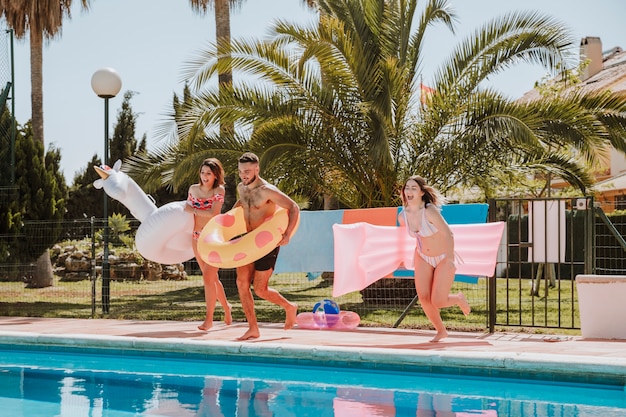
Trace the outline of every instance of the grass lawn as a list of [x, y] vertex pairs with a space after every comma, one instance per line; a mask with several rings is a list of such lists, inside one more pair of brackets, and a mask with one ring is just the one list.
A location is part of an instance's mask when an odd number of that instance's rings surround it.
[[[202, 280], [200, 276], [190, 276], [184, 281], [112, 281], [110, 285], [110, 313], [103, 316], [101, 305], [101, 281], [97, 280], [94, 287], [91, 281], [63, 282], [57, 279], [54, 286], [40, 289], [27, 289], [22, 282], [0, 282], [0, 315], [9, 316], [57, 317], [70, 318], [92, 318], [92, 290], [95, 294], [95, 317], [116, 319], [202, 321], [205, 313]], [[498, 278], [497, 283], [497, 330], [502, 330], [549, 333], [558, 327], [560, 333], [580, 334], [577, 304], [570, 300], [576, 300], [575, 287], [570, 280], [559, 281], [554, 288], [547, 286], [540, 291], [540, 296], [530, 296], [530, 281]], [[332, 281], [321, 277], [310, 278], [305, 274], [291, 274], [278, 274], [271, 279], [270, 285], [279, 291], [289, 300], [299, 305], [299, 312], [311, 311], [316, 303], [325, 298], [332, 298]], [[410, 300], [405, 294], [402, 298], [389, 297], [375, 301], [364, 302], [359, 291], [334, 299], [343, 310], [357, 312], [361, 318], [361, 326], [392, 327]], [[464, 292], [473, 309], [469, 317], [465, 317], [457, 307], [442, 310], [442, 318], [450, 330], [471, 331], [484, 331], [488, 328], [486, 279], [480, 279], [477, 285], [455, 282], [453, 292], [460, 290]], [[258, 298], [256, 304], [257, 318], [262, 322], [284, 322], [284, 312], [281, 308]], [[233, 306], [233, 319], [239, 322], [245, 320], [238, 297], [233, 274], [222, 277], [228, 298]], [[431, 328], [418, 303], [412, 309], [399, 327], [427, 329]], [[219, 305], [216, 309], [215, 320], [223, 320], [223, 311]]]

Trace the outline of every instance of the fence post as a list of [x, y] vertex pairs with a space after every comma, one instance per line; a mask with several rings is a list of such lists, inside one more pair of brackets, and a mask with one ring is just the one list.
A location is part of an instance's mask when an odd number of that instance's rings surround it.
[[96, 303], [96, 281], [97, 277], [96, 270], [96, 260], [95, 237], [95, 218], [93, 215], [90, 220], [91, 230], [91, 262], [92, 266], [91, 291], [91, 315], [93, 319], [95, 317]]
[[[587, 209], [585, 226], [585, 267], [584, 265], [585, 274], [595, 274], [595, 225], [596, 209], [593, 197], [587, 197]], [[602, 209], [598, 207], [598, 211]]]
[[[495, 333], [496, 314], [497, 308], [496, 309], [497, 275], [497, 266], [493, 277], [486, 277], [487, 282], [488, 315], [488, 323], [489, 333]], [[488, 215], [488, 222], [491, 223], [497, 221], [497, 208], [495, 199], [489, 199], [488, 204], [489, 204]], [[504, 235], [507, 236], [507, 232], [505, 231]]]

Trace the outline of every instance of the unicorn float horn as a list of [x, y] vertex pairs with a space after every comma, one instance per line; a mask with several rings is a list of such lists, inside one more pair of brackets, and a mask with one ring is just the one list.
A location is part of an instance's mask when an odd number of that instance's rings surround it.
[[112, 198], [121, 202], [124, 206], [128, 208], [132, 215], [141, 222], [148, 218], [157, 208], [155, 204], [143, 190], [138, 186], [136, 182], [125, 173], [120, 171], [122, 162], [119, 160], [114, 163], [113, 169], [105, 165], [94, 168], [101, 178], [93, 182], [94, 187], [98, 189], [104, 189], [105, 193]]

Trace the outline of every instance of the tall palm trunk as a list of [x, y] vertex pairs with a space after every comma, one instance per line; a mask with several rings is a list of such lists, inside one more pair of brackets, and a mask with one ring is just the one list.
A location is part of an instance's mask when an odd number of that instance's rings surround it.
[[[219, 61], [230, 60], [231, 52], [230, 4], [230, 0], [215, 0], [215, 5], [216, 39], [218, 46]], [[224, 209], [227, 210], [236, 202], [236, 180], [234, 172], [226, 175], [225, 181], [226, 183], [226, 191]], [[230, 63], [225, 71], [221, 71], [218, 75], [219, 91], [221, 95], [232, 86], [232, 68]], [[231, 137], [234, 133], [234, 123], [230, 122], [220, 122], [220, 136], [224, 138]]]
[[44, 145], [43, 98], [43, 72], [42, 68], [43, 54], [43, 33], [39, 31], [30, 30], [30, 50], [31, 72], [31, 119], [33, 131], [33, 138]]
[[[215, 5], [216, 38], [216, 39], [220, 47], [220, 51], [223, 57], [221, 60], [228, 59], [231, 51], [230, 10], [229, 0], [216, 0]], [[229, 64], [228, 70], [219, 73], [219, 84], [220, 88], [225, 87], [230, 87], [232, 84], [232, 68]]]
[[43, 288], [55, 285], [54, 281], [52, 265], [48, 251], [47, 250], [39, 256], [35, 263], [34, 268], [33, 275], [27, 277], [26, 283], [28, 288]]
[[[232, 67], [229, 63], [231, 54], [230, 8], [229, 0], [215, 0], [215, 7], [216, 37], [218, 47], [219, 61], [228, 63], [227, 69], [218, 74], [219, 91], [221, 95], [232, 86]], [[231, 136], [234, 132], [234, 123], [230, 122], [228, 123], [220, 122], [220, 133], [222, 137], [226, 137]]]
[[[33, 132], [33, 139], [44, 145], [43, 96], [43, 33], [40, 31], [34, 31], [30, 29], [30, 50], [31, 72], [31, 120]], [[33, 275], [30, 279], [29, 286], [35, 288], [43, 288], [53, 285], [53, 274], [51, 262], [47, 248], [38, 258], [34, 270]], [[45, 159], [42, 154], [42, 160], [45, 164]], [[43, 145], [44, 153], [45, 155], [45, 149]]]

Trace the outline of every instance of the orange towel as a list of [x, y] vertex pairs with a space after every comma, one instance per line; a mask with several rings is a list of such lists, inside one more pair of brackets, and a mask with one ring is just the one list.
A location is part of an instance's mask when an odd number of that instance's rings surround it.
[[398, 207], [383, 207], [381, 208], [353, 209], [349, 210], [344, 210], [342, 224], [350, 224], [362, 222], [374, 225], [383, 226], [397, 226], [397, 219]]

